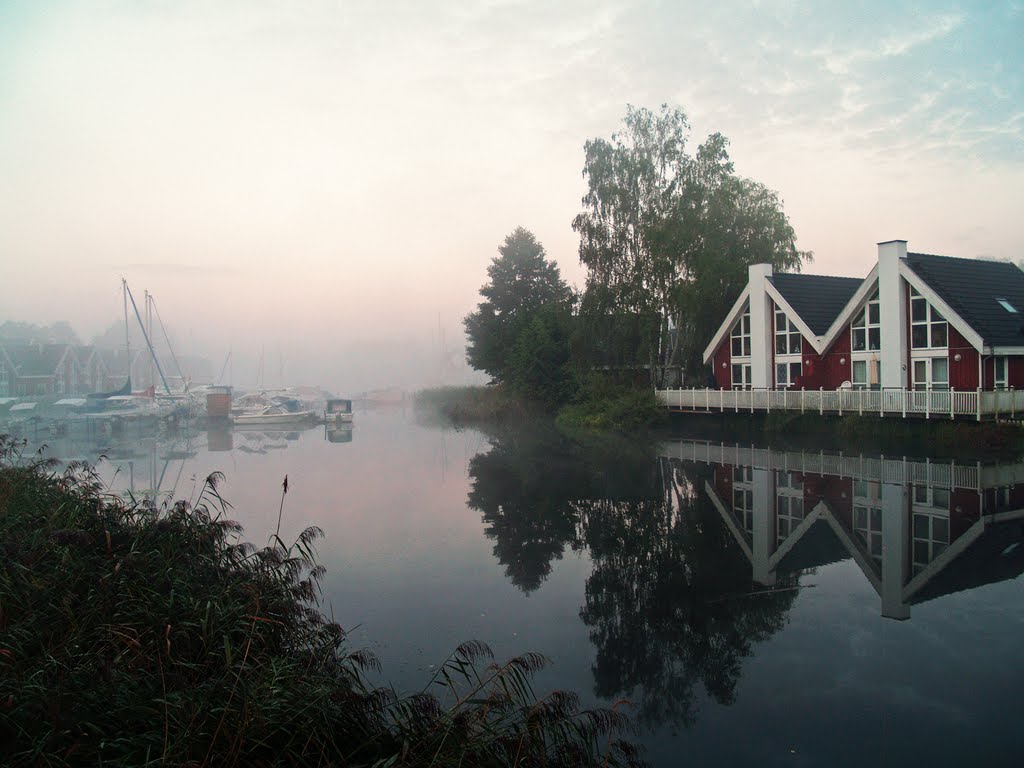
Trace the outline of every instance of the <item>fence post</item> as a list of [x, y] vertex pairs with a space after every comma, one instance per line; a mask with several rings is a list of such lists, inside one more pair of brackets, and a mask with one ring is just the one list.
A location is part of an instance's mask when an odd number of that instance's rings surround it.
[[859, 413], [860, 416], [863, 416], [863, 395], [864, 389], [858, 389]]
[[819, 415], [823, 415], [824, 410], [823, 403], [823, 387], [819, 387]]
[[981, 389], [980, 386], [977, 390], [976, 394], [977, 402], [976, 400], [977, 417], [977, 421], [981, 422]]
[[902, 416], [905, 420], [906, 416], [906, 403], [908, 394], [908, 390], [901, 390], [901, 398]]
[[925, 391], [926, 401], [926, 420], [930, 418], [930, 408], [932, 396], [932, 391], [934, 391], [927, 387]]
[[955, 420], [954, 406], [955, 392], [955, 388], [950, 387], [950, 416], [951, 420]]
[[768, 389], [766, 392], [766, 407], [767, 413], [771, 413], [771, 394], [772, 390]]
[[801, 394], [800, 398], [801, 402], [801, 414], [803, 414], [805, 410], [806, 396], [806, 391], [804, 387], [801, 387]]
[[706, 410], [710, 412], [710, 390], [706, 388], [705, 387], [706, 403]]
[[724, 412], [724, 389], [720, 389], [720, 412]]

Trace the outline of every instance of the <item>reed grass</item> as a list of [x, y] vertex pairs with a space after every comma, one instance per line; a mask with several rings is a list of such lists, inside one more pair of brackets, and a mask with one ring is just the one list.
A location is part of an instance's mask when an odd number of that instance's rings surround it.
[[197, 499], [160, 506], [107, 494], [93, 469], [77, 463], [59, 471], [55, 462], [21, 454], [22, 445], [0, 436], [0, 765], [237, 766], [379, 766], [634, 765], [640, 762], [635, 748], [621, 738], [628, 723], [618, 709], [581, 710], [576, 695], [564, 692], [535, 697], [530, 680], [546, 661], [533, 653], [496, 665], [482, 643], [460, 645], [421, 691], [409, 697], [368, 685], [364, 672], [378, 664], [370, 653], [349, 647], [344, 629], [319, 611], [319, 584], [324, 572], [314, 553], [321, 530], [309, 527], [287, 547], [276, 535], [263, 549], [240, 541], [241, 526], [227, 518], [232, 507], [219, 494], [220, 473], [207, 476]]

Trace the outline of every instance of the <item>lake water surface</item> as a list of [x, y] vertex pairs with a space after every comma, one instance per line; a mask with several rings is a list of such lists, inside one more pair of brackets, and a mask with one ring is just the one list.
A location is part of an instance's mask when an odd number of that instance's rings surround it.
[[500, 659], [530, 650], [543, 652], [552, 663], [536, 680], [536, 690], [573, 689], [589, 704], [609, 705], [625, 697], [653, 765], [1019, 765], [1024, 696], [1024, 465], [1012, 460], [979, 464], [774, 450], [720, 441], [671, 439], [642, 445], [604, 441], [586, 445], [527, 427], [496, 437], [420, 424], [409, 411], [358, 412], [352, 433], [201, 432], [157, 439], [131, 435], [99, 445], [61, 438], [47, 449], [61, 458], [111, 457], [101, 470], [113, 488], [194, 497], [207, 473], [220, 469], [227, 477], [220, 489], [249, 540], [261, 545], [276, 528], [283, 480], [288, 475], [281, 535], [287, 542], [308, 525], [321, 526], [325, 609], [350, 631], [351, 641], [378, 654], [387, 680], [403, 691], [418, 690], [458, 643], [474, 638], [488, 643]]

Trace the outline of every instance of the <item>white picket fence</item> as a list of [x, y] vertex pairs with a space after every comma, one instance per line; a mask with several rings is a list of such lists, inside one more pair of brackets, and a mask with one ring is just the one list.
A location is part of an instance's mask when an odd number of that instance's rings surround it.
[[853, 389], [830, 390], [756, 389], [746, 390], [669, 389], [654, 391], [661, 403], [673, 410], [719, 412], [758, 412], [787, 411], [836, 415], [848, 414], [932, 418], [1011, 418], [1024, 417], [1024, 390], [976, 391], [937, 390], [923, 391], [893, 389], [875, 390]]

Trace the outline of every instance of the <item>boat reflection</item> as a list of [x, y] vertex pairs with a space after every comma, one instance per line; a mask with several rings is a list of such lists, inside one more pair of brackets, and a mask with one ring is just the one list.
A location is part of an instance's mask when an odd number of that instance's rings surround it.
[[853, 559], [880, 598], [883, 617], [908, 620], [913, 605], [945, 595], [1018, 576], [1024, 569], [1024, 463], [986, 465], [771, 451], [682, 440], [666, 447], [665, 454], [674, 465], [695, 461], [714, 468], [714, 478], [705, 481], [704, 489], [752, 567], [755, 583], [770, 587], [782, 579], [841, 560]]

